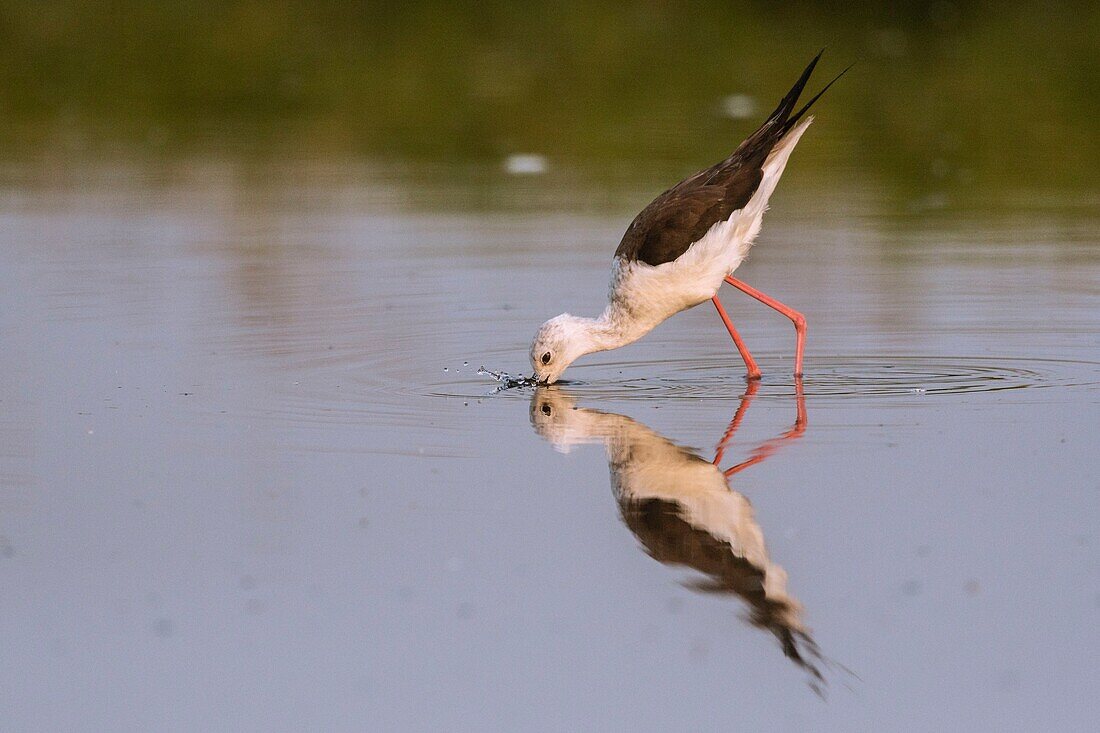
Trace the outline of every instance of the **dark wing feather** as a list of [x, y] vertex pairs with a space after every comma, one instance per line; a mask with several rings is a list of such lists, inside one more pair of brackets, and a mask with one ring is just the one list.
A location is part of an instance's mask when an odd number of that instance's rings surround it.
[[761, 164], [745, 164], [740, 161], [724, 161], [723, 164], [699, 173], [660, 195], [637, 215], [627, 230], [614, 256], [630, 261], [640, 261], [653, 266], [676, 260], [693, 244], [701, 239], [715, 223], [728, 219], [733, 212], [744, 207], [758, 187], [762, 178]]
[[[768, 119], [725, 160], [693, 175], [661, 194], [639, 213], [628, 228], [615, 253], [615, 257], [629, 261], [639, 261], [654, 266], [678, 259], [693, 244], [701, 239], [714, 224], [728, 219], [735, 211], [744, 207], [756, 191], [762, 179], [762, 167], [771, 151], [792, 126], [791, 113], [821, 55], [820, 52], [806, 68], [798, 80]], [[806, 105], [794, 118], [800, 117], [810, 105]]]

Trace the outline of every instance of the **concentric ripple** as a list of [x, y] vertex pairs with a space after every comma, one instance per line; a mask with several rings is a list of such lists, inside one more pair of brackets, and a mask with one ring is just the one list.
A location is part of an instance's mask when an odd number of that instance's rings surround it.
[[[845, 356], [816, 356], [807, 362], [803, 393], [820, 405], [824, 401], [885, 401], [899, 405], [926, 403], [943, 398], [1001, 392], [1019, 401], [1060, 402], [1083, 399], [1085, 393], [1100, 391], [1100, 363], [1090, 361], [1021, 358], [890, 355], [853, 355]], [[383, 358], [369, 362], [336, 356], [334, 362], [302, 366], [300, 380], [284, 385], [274, 400], [255, 405], [251, 416], [290, 424], [320, 426], [373, 424], [397, 428], [420, 428], [436, 424], [441, 397], [456, 399], [458, 409], [489, 399], [529, 401], [535, 386], [508, 387], [489, 375], [478, 374], [478, 365], [469, 362], [448, 368], [432, 381], [416, 383]], [[592, 403], [637, 401], [737, 401], [747, 391], [742, 367], [724, 356], [685, 359], [622, 361], [574, 365], [560, 385], [574, 396]], [[796, 392], [789, 360], [764, 358], [759, 361], [764, 374], [756, 392], [758, 399], [788, 398]], [[487, 363], [506, 363], [513, 355], [504, 350], [483, 354]]]
[[[1100, 362], [984, 357], [887, 356], [852, 356], [814, 357], [802, 383], [806, 396], [853, 398], [921, 397], [1071, 387], [1093, 389], [1100, 386]], [[578, 365], [571, 370], [571, 380], [560, 383], [578, 396], [596, 399], [737, 399], [744, 392], [745, 380], [738, 365], [732, 365], [727, 357], [686, 360], [659, 360]], [[791, 394], [795, 388], [789, 362], [773, 362], [761, 361], [764, 376], [760, 385], [760, 396]], [[440, 396], [484, 396], [495, 388], [491, 381], [456, 380], [435, 385], [431, 393]], [[529, 397], [530, 388], [499, 391], [499, 396]]]

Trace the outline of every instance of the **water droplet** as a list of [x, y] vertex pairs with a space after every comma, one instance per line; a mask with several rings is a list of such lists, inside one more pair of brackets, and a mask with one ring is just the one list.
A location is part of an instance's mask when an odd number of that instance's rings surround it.
[[513, 376], [504, 371], [498, 372], [488, 370], [483, 366], [476, 372], [480, 375], [489, 376], [501, 383], [493, 391], [494, 393], [508, 389], [520, 387], [536, 386], [537, 383], [533, 376], [527, 377], [520, 375]]

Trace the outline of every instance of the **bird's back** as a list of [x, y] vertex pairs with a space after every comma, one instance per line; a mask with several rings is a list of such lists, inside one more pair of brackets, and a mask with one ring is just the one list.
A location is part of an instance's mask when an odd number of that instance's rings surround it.
[[[753, 203], [758, 205], [761, 215], [790, 151], [810, 120], [797, 123], [828, 86], [795, 113], [794, 107], [819, 58], [818, 54], [768, 119], [726, 159], [687, 178], [661, 194], [638, 214], [627, 229], [614, 256], [625, 262], [639, 262], [654, 266], [677, 260], [717, 224], [730, 220], [734, 213]], [[774, 172], [769, 163], [779, 157], [783, 158]], [[774, 179], [768, 182], [766, 173], [771, 173]]]

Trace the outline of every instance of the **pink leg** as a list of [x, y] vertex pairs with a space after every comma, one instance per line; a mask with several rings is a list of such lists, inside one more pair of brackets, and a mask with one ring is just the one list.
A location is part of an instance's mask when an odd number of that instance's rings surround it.
[[728, 316], [717, 295], [711, 299], [736, 346], [747, 368], [747, 373], [746, 378], [750, 380], [755, 380], [760, 379], [761, 373], [754, 359]]
[[777, 311], [789, 318], [793, 322], [796, 332], [796, 351], [794, 376], [801, 376], [803, 372], [803, 354], [806, 330], [806, 319], [802, 314], [742, 282], [728, 276], [724, 279], [729, 284]]
[[750, 381], [733, 418], [728, 426], [726, 431], [722, 438], [718, 444], [715, 457], [712, 463], [719, 466], [723, 458], [726, 447], [731, 440], [738, 429], [747, 409], [759, 387], [759, 381]]
[[763, 443], [754, 450], [750, 458], [723, 472], [727, 478], [749, 467], [765, 460], [777, 451], [783, 443], [799, 438], [805, 433], [807, 422], [807, 415], [802, 381], [801, 377], [795, 377], [796, 399], [796, 421], [792, 429], [778, 437]]

